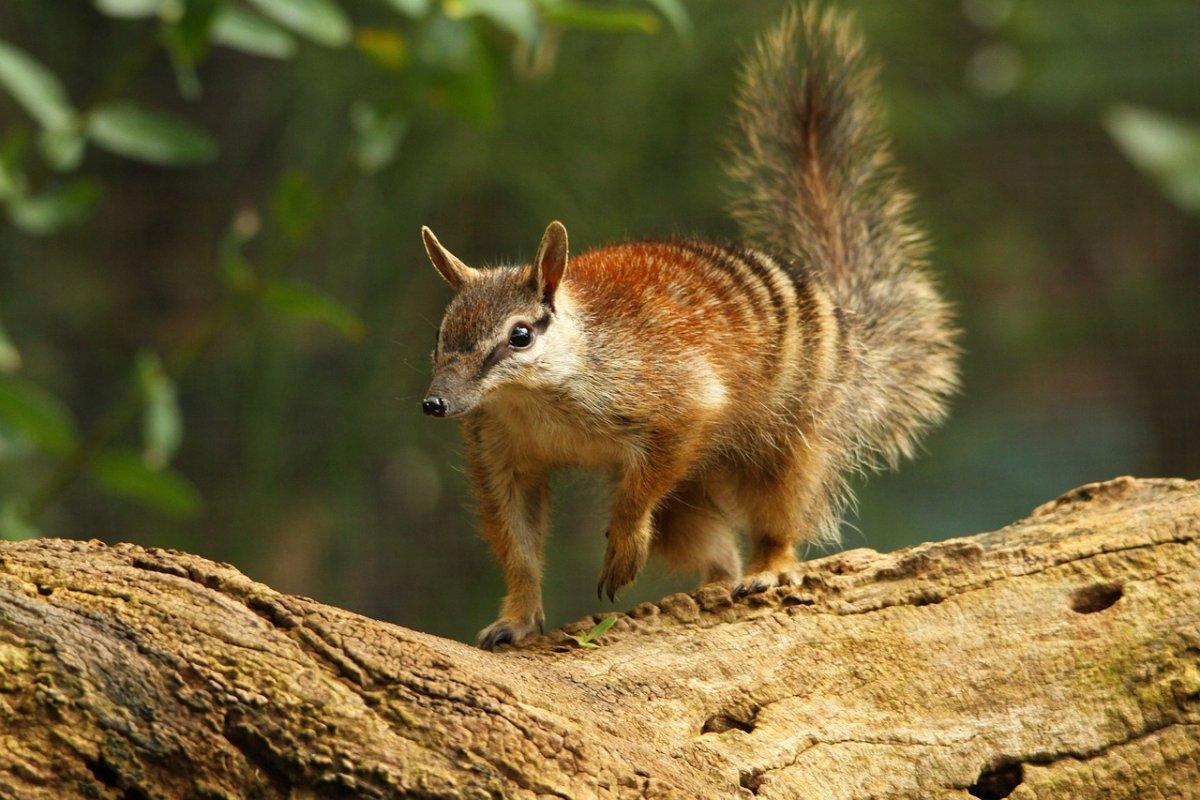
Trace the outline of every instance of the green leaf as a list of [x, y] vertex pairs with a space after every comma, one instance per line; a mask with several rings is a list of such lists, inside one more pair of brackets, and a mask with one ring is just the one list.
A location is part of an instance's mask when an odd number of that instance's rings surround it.
[[67, 407], [54, 396], [32, 383], [14, 376], [0, 374], [0, 419], [34, 443], [45, 450], [55, 454], [63, 454], [75, 444], [76, 438], [74, 422]]
[[25, 195], [9, 199], [9, 215], [14, 224], [26, 232], [35, 235], [45, 235], [53, 233], [65, 227], [80, 224], [90, 217], [100, 198], [101, 191], [98, 183], [91, 179], [79, 179], [36, 195]]
[[248, 0], [264, 14], [284, 26], [320, 44], [330, 47], [341, 47], [349, 43], [352, 35], [352, 25], [340, 7], [331, 0]]
[[428, 12], [430, 4], [429, 0], [386, 0], [390, 5], [399, 12], [415, 17], [423, 16]]
[[86, 142], [80, 132], [73, 127], [66, 128], [43, 129], [38, 136], [38, 146], [46, 163], [58, 172], [68, 172], [77, 168], [83, 160]]
[[195, 63], [186, 58], [175, 45], [170, 44], [170, 40], [168, 39], [167, 49], [170, 56], [170, 61], [180, 95], [185, 99], [191, 101], [198, 99], [202, 93], [202, 85], [195, 67]]
[[563, 26], [588, 30], [617, 32], [630, 31], [650, 34], [658, 31], [661, 25], [660, 18], [652, 13], [638, 9], [592, 5], [564, 0], [546, 8], [545, 15], [548, 20]]
[[1104, 119], [1105, 127], [1127, 157], [1145, 173], [1159, 184], [1160, 188], [1174, 203], [1187, 210], [1200, 213], [1200, 125], [1176, 119], [1148, 109], [1132, 106], [1118, 106], [1109, 110]]
[[98, 10], [107, 15], [114, 17], [131, 19], [155, 16], [159, 15], [165, 3], [165, 0], [95, 0], [95, 4]]
[[27, 180], [24, 175], [17, 172], [8, 164], [0, 159], [0, 201], [8, 201], [23, 196], [27, 191]]
[[64, 88], [55, 75], [44, 66], [22, 51], [0, 40], [0, 85], [42, 126], [48, 128], [64, 128], [70, 125], [75, 115]]
[[101, 105], [91, 113], [87, 126], [88, 136], [98, 145], [116, 154], [151, 163], [169, 166], [180, 166], [210, 161], [216, 156], [216, 145], [208, 135], [194, 128], [190, 124], [131, 103], [122, 101]]
[[100, 453], [91, 464], [91, 473], [99, 485], [111, 493], [126, 497], [176, 517], [194, 516], [201, 504], [200, 494], [194, 485], [180, 474], [170, 469], [155, 470], [146, 465], [139, 453], [121, 450]]
[[585, 638], [589, 641], [593, 641], [608, 631], [617, 620], [617, 615], [612, 615], [600, 621], [598, 624], [585, 634]]
[[394, 159], [407, 128], [407, 123], [401, 112], [384, 110], [360, 100], [351, 110], [351, 121], [356, 134], [355, 154], [358, 165], [365, 173], [374, 173], [390, 164]]
[[569, 636], [580, 646], [585, 648], [594, 649], [599, 647], [593, 641], [608, 631], [616, 621], [617, 617], [616, 614], [603, 619], [591, 629], [582, 635], [577, 635]]
[[303, 321], [318, 322], [331, 326], [347, 339], [353, 341], [361, 341], [365, 334], [365, 326], [357, 316], [342, 304], [311, 286], [295, 282], [272, 281], [266, 285], [264, 299], [268, 304], [284, 314]]
[[143, 396], [143, 459], [150, 468], [160, 470], [167, 466], [177, 452], [182, 441], [183, 431], [182, 415], [179, 407], [174, 383], [166, 373], [160, 358], [152, 352], [144, 351], [137, 357], [137, 372], [139, 385]]
[[40, 532], [25, 520], [21, 502], [14, 500], [10, 500], [0, 505], [0, 539], [15, 541], [40, 537]]
[[223, 4], [220, 0], [188, 0], [182, 14], [165, 24], [163, 32], [163, 42], [168, 53], [180, 93], [185, 99], [194, 100], [202, 94], [202, 88], [196, 68], [208, 51], [211, 30], [216, 13]]
[[682, 0], [645, 0], [648, 4], [654, 7], [668, 21], [679, 36], [686, 41], [691, 41], [693, 31], [690, 18]]
[[531, 41], [537, 38], [539, 30], [539, 20], [533, 4], [528, 0], [446, 0], [444, 6], [446, 14], [453, 18], [465, 18], [475, 16], [484, 16], [499, 27], [508, 31], [524, 41]]
[[21, 367], [22, 361], [19, 352], [13, 343], [2, 325], [0, 325], [0, 373], [9, 373], [16, 372]]
[[28, 180], [22, 170], [22, 166], [29, 139], [29, 133], [20, 127], [7, 133], [0, 141], [0, 201], [7, 201], [24, 196], [28, 191]]
[[308, 175], [297, 169], [289, 169], [281, 177], [273, 198], [273, 212], [277, 222], [289, 238], [294, 241], [300, 241], [311, 231], [319, 212], [319, 201]]
[[177, 22], [170, 25], [167, 30], [167, 39], [177, 50], [177, 55], [191, 65], [196, 64], [203, 56], [207, 49], [211, 31], [218, 11], [227, 4], [219, 0], [188, 0], [184, 12]]
[[281, 59], [291, 58], [296, 50], [295, 40], [287, 32], [259, 16], [227, 3], [218, 13], [213, 23], [212, 32], [213, 41], [230, 48], [239, 50], [252, 55]]

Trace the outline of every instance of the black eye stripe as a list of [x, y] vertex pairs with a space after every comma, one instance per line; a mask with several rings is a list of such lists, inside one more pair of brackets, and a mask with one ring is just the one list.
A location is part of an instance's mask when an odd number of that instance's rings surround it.
[[[490, 350], [472, 377], [476, 380], [481, 379], [493, 367], [511, 354], [509, 339], [513, 328], [509, 328], [509, 333]], [[548, 329], [551, 319], [550, 313], [546, 313], [531, 324], [518, 322], [513, 326], [524, 325], [536, 335], [541, 335]], [[472, 348], [467, 347], [457, 348], [450, 346], [443, 346], [446, 351], [472, 352]]]
[[476, 379], [481, 378], [493, 367], [508, 355], [508, 351], [507, 342], [502, 342], [496, 345], [484, 360], [475, 374]]

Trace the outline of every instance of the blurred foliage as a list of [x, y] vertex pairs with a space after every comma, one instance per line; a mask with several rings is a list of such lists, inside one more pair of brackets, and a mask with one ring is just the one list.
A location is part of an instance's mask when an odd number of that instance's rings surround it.
[[1200, 124], [1183, 122], [1143, 108], [1121, 105], [1110, 110], [1105, 119], [1107, 129], [1130, 159], [1160, 185], [1162, 191], [1182, 208], [1200, 213]]
[[[83, 166], [88, 143], [123, 158], [163, 167], [184, 167], [211, 163], [220, 151], [214, 138], [191, 122], [123, 97], [140, 72], [165, 67], [153, 61], [156, 49], [164, 50], [181, 98], [194, 102], [203, 94], [199, 70], [214, 45], [265, 58], [290, 59], [297, 53], [294, 33], [330, 50], [355, 45], [359, 55], [386, 72], [404, 72], [413, 31], [398, 27], [358, 27], [335, 0], [247, 0], [248, 7], [226, 0], [95, 0], [96, 11], [112, 18], [137, 21], [146, 44], [130, 58], [95, 65], [100, 74], [113, 67], [96, 103], [77, 111], [61, 81], [49, 68], [15, 45], [0, 40], [0, 86], [38, 128], [35, 134], [19, 123], [6, 130], [0, 168], [0, 195], [13, 225], [27, 234], [43, 236], [86, 221], [100, 198], [100, 183], [92, 178], [57, 179], [52, 173], [74, 173]], [[174, 381], [229, 319], [233, 306], [243, 313], [256, 302], [296, 320], [323, 323], [355, 343], [363, 339], [366, 328], [356, 314], [315, 286], [276, 277], [314, 233], [329, 201], [339, 198], [350, 172], [342, 172], [324, 198], [308, 172], [294, 166], [283, 171], [274, 188], [269, 220], [284, 244], [256, 263], [241, 253], [261, 225], [252, 211], [242, 211], [241, 224], [225, 235], [217, 262], [233, 301], [219, 302], [209, 310], [209, 321], [178, 347], [172, 370], [150, 351], [137, 355], [135, 383], [140, 390], [128, 393], [86, 440], [75, 439], [71, 414], [61, 401], [28, 382], [7, 377], [8, 399], [0, 407], [0, 421], [42, 453], [60, 459], [55, 471], [26, 497], [9, 497], [1, 536], [23, 537], [35, 534], [33, 521], [68, 488], [78, 472], [89, 471], [99, 487], [172, 515], [191, 516], [199, 509], [199, 490], [168, 466], [182, 443], [183, 424]], [[399, 26], [403, 17], [435, 19], [418, 31], [434, 75], [443, 65], [444, 47], [490, 52], [491, 60], [516, 43], [534, 47], [565, 29], [657, 31], [660, 17], [647, 9], [549, 0], [447, 0], [438, 15], [427, 1], [392, 0], [393, 13], [378, 23]], [[409, 117], [429, 102], [419, 92], [439, 88], [439, 79], [417, 76], [411, 85], [394, 82], [389, 93], [351, 92], [348, 134], [342, 144], [346, 162], [367, 176], [395, 160]], [[470, 82], [499, 69], [481, 56], [450, 67], [458, 79], [449, 92], [490, 108], [491, 86], [472, 88]], [[143, 416], [142, 457], [110, 446], [140, 407]], [[499, 44], [489, 43], [487, 29], [448, 22], [482, 17], [516, 38]], [[0, 329], [0, 366], [12, 373], [20, 367], [19, 352]], [[654, 0], [653, 4], [680, 27], [688, 22], [682, 7], [669, 0]], [[40, 163], [28, 152], [30, 139], [36, 139]], [[48, 185], [40, 191], [30, 188], [40, 181]]]
[[[0, 319], [0, 536], [96, 535], [183, 548], [235, 563], [255, 578], [415, 627], [465, 638], [493, 617], [500, 578], [474, 531], [456, 431], [416, 413], [446, 291], [423, 259], [416, 231], [428, 222], [457, 254], [481, 264], [529, 255], [547, 219], [564, 218], [577, 249], [624, 237], [673, 233], [733, 237], [720, 165], [737, 65], [746, 46], [784, 7], [771, 0], [190, 0], [25, 1], [0, 7]], [[883, 65], [884, 94], [901, 164], [935, 244], [933, 260], [965, 328], [967, 387], [948, 426], [932, 436], [918, 462], [865, 484], [846, 544], [882, 549], [1001, 525], [1069, 486], [1126, 472], [1196, 476], [1200, 459], [1200, 5], [1190, 1], [915, 0], [904, 7], [848, 0]], [[596, 609], [588, 591], [600, 562], [606, 485], [594, 475], [571, 473], [558, 479], [546, 598], [552, 624]], [[687, 584], [653, 572], [620, 599], [623, 606]]]

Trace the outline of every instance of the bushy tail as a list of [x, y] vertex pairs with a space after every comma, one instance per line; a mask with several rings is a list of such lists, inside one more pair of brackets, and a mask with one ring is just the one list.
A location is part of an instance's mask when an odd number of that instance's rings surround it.
[[789, 254], [827, 286], [840, 311], [850, 350], [850, 368], [836, 377], [837, 387], [827, 416], [826, 435], [841, 439], [846, 458], [843, 467], [858, 468], [891, 465], [911, 453], [921, 432], [944, 417], [948, 398], [957, 388], [957, 347], [949, 309], [925, 273], [925, 240], [907, 220], [911, 197], [898, 187], [887, 140], [881, 128], [875, 66], [863, 54], [862, 43], [846, 16], [811, 9], [786, 11], [781, 23], [762, 38], [746, 63], [739, 99], [738, 138], [731, 148], [730, 172], [743, 189], [732, 210], [749, 238], [762, 247]]

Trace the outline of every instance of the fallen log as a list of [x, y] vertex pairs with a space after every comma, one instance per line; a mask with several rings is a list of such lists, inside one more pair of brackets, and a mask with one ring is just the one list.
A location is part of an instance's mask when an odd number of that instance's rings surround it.
[[883, 554], [857, 549], [806, 563], [801, 582], [736, 601], [717, 585], [633, 608], [589, 649], [570, 639], [599, 621], [591, 617], [514, 649], [489, 653], [274, 591], [223, 565], [180, 552], [48, 539], [0, 545], [0, 798], [75, 798], [500, 798], [1200, 798], [1200, 482], [1122, 479], [1078, 488], [1001, 531]]

